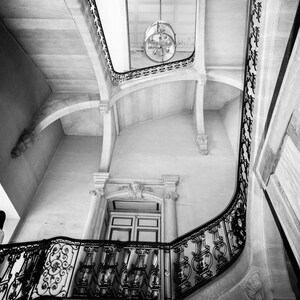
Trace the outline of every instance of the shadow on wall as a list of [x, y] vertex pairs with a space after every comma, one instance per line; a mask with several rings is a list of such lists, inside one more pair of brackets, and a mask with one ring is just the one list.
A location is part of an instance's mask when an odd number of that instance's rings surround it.
[[4, 211], [0, 210], [0, 243], [1, 245], [4, 239], [4, 233], [3, 228], [6, 217], [6, 215]]

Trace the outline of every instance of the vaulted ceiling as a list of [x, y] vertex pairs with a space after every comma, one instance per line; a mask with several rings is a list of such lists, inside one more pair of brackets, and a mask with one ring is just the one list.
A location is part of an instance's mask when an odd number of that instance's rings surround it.
[[98, 88], [93, 68], [86, 49], [72, 15], [75, 11], [72, 12], [63, 0], [2, 0], [0, 3], [0, 17], [9, 30], [43, 74], [51, 87], [53, 92], [75, 92], [98, 93]]

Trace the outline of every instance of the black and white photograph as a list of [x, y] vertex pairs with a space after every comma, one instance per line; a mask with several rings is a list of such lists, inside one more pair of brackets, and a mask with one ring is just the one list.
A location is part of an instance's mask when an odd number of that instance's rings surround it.
[[91, 300], [95, 299], [122, 300], [300, 300], [300, 0], [0, 0], [0, 300]]

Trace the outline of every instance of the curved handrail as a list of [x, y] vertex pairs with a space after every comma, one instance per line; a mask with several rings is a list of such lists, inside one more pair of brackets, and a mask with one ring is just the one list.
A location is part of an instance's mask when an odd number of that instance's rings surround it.
[[89, 297], [112, 296], [118, 298], [147, 295], [148, 299], [168, 298], [175, 299], [181, 299], [221, 274], [231, 266], [241, 254], [246, 242], [246, 209], [252, 124], [255, 91], [260, 18], [261, 14], [261, 2], [257, 0], [249, 0], [249, 17], [248, 38], [242, 110], [239, 159], [237, 171], [237, 187], [232, 200], [222, 213], [209, 221], [169, 243], [156, 243], [80, 240], [63, 237], [58, 237], [43, 241], [22, 243], [0, 246], [0, 298], [9, 299], [15, 299], [21, 295], [29, 299], [43, 296], [64, 297], [72, 295], [83, 297]]
[[114, 69], [111, 57], [105, 36], [98, 10], [95, 0], [88, 0], [89, 5], [94, 24], [95, 25], [96, 33], [99, 38], [99, 42], [101, 46], [103, 54], [104, 59], [106, 63], [106, 67], [109, 74], [111, 80], [114, 85], [119, 85], [122, 83], [130, 80], [157, 74], [174, 70], [178, 69], [185, 68], [192, 66], [195, 56], [195, 51], [187, 58], [154, 66], [145, 67], [120, 73]]

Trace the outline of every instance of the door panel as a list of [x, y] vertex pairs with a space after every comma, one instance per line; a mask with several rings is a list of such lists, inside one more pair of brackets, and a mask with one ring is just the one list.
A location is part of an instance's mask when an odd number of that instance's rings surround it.
[[132, 213], [124, 213], [112, 212], [110, 216], [109, 225], [108, 227], [107, 238], [111, 240], [126, 241], [135, 241], [156, 242], [160, 242], [160, 214], [154, 214]]

